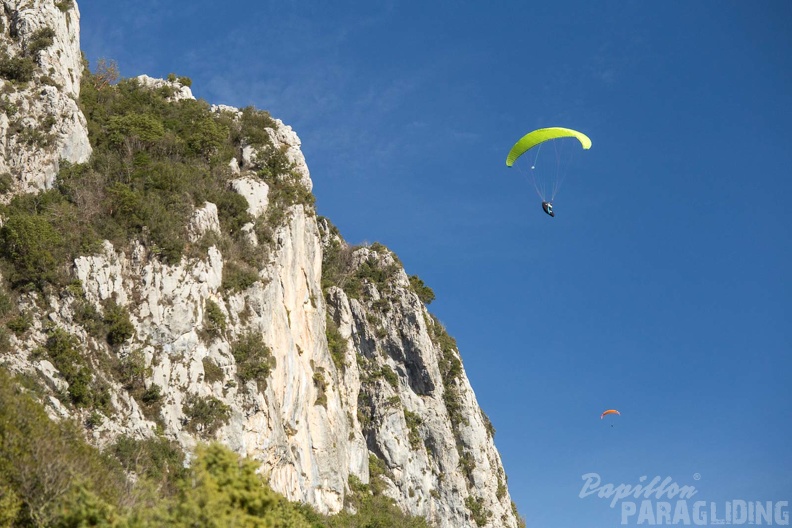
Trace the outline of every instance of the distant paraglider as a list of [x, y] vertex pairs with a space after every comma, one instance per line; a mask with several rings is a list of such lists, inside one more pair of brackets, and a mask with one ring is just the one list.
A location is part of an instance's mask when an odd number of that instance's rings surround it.
[[[535, 189], [542, 201], [542, 208], [549, 216], [554, 217], [553, 206], [553, 201], [563, 182], [566, 172], [568, 160], [562, 160], [561, 149], [564, 138], [573, 138], [579, 141], [584, 150], [588, 150], [592, 144], [591, 140], [584, 134], [572, 129], [557, 127], [537, 129], [522, 137], [511, 149], [506, 160], [506, 166], [511, 167], [524, 154], [530, 150], [536, 148], [530, 167], [530, 176]], [[555, 164], [544, 164], [539, 169], [539, 156], [543, 143], [552, 141], [555, 154]]]
[[[601, 415], [601, 420], [605, 418], [606, 415], [614, 414], [620, 416], [620, 412], [618, 410], [612, 409], [611, 409], [604, 411]], [[612, 423], [611, 426], [612, 427], [613, 427]]]

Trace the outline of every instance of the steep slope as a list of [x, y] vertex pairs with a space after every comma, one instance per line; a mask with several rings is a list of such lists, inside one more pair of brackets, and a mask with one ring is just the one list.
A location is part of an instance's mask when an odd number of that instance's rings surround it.
[[[334, 513], [351, 504], [354, 493], [385, 493], [407, 512], [427, 518], [440, 526], [518, 526], [489, 422], [480, 409], [465, 374], [455, 342], [425, 308], [426, 287], [407, 276], [397, 258], [383, 246], [349, 247], [327, 220], [315, 216], [310, 175], [294, 131], [261, 111], [209, 105], [193, 99], [186, 79], [157, 80], [144, 77], [109, 86], [87, 73], [80, 98], [90, 126], [73, 101], [80, 84], [71, 59], [78, 57], [77, 7], [73, 2], [4, 2], [6, 30], [18, 56], [31, 58], [27, 27], [59, 27], [50, 46], [63, 42], [64, 53], [40, 53], [30, 78], [2, 81], [15, 86], [14, 101], [42, 89], [41, 68], [65, 56], [55, 71], [54, 100], [64, 101], [66, 118], [54, 144], [27, 143], [17, 151], [18, 139], [6, 134], [7, 151], [0, 161], [13, 175], [0, 235], [6, 290], [1, 316], [8, 329], [1, 358], [7, 368], [39, 380], [52, 417], [81, 419], [96, 446], [110, 445], [122, 436], [172, 438], [190, 452], [198, 442], [215, 439], [258, 463], [274, 489], [290, 499], [310, 503], [323, 513]], [[17, 120], [33, 125], [45, 119], [39, 106], [19, 106]], [[55, 186], [32, 200], [24, 191]], [[54, 179], [60, 156], [82, 165], [63, 164]], [[94, 156], [83, 137], [89, 127]]]
[[79, 11], [76, 4], [70, 1], [53, 2], [14, 0], [3, 0], [0, 12], [0, 132], [0, 187], [9, 190], [29, 191], [52, 186], [61, 158], [74, 163], [86, 162], [91, 153], [85, 121], [77, 106], [82, 68], [79, 40]]

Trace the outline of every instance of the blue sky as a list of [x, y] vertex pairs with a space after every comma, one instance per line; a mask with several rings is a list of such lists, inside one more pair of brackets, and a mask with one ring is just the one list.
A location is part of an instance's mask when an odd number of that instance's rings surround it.
[[[180, 74], [192, 77], [194, 94], [211, 102], [262, 108], [296, 128], [311, 170], [319, 213], [331, 219], [350, 243], [381, 241], [398, 253], [409, 273], [418, 274], [438, 295], [431, 308], [458, 340], [472, 385], [495, 426], [512, 496], [531, 527], [613, 526], [620, 516], [604, 499], [578, 497], [585, 473], [598, 472], [603, 482], [635, 484], [641, 475], [671, 477], [681, 485], [696, 485], [699, 500], [792, 500], [792, 212], [792, 3], [787, 1], [547, 2], [277, 2], [181, 0], [81, 1], [83, 49], [92, 63], [101, 57], [117, 60], [123, 76]], [[556, 218], [547, 218], [526, 178], [503, 164], [510, 146], [527, 131], [546, 126], [568, 126], [589, 134], [594, 147], [577, 155], [555, 204]], [[611, 406], [623, 411], [612, 427], [598, 419]]]

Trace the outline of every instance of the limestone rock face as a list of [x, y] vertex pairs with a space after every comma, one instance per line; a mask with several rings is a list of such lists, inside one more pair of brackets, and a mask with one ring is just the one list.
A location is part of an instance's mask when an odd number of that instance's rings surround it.
[[76, 2], [62, 11], [50, 0], [1, 0], [3, 8], [0, 12], [0, 47], [8, 56], [29, 68], [28, 73], [18, 73], [15, 79], [0, 79], [0, 106], [4, 110], [0, 115], [0, 174], [7, 173], [11, 178], [12, 193], [5, 195], [8, 200], [16, 192], [27, 192], [50, 187], [58, 171], [61, 158], [74, 164], [87, 161], [91, 153], [85, 120], [76, 103], [83, 69], [79, 41], [79, 12]]
[[232, 189], [245, 198], [248, 203], [248, 212], [255, 218], [259, 217], [267, 209], [269, 187], [265, 182], [253, 177], [243, 177], [231, 181], [231, 185]]
[[205, 202], [204, 206], [194, 212], [187, 227], [189, 238], [191, 242], [196, 242], [202, 238], [207, 233], [212, 232], [219, 234], [221, 230], [218, 215], [217, 206], [210, 202]]
[[[51, 362], [35, 354], [54, 327], [74, 336], [93, 369], [94, 382], [107, 387], [112, 405], [103, 410], [102, 423], [87, 431], [95, 445], [104, 446], [123, 434], [142, 439], [161, 432], [190, 451], [199, 441], [218, 440], [242, 455], [258, 461], [273, 488], [292, 500], [308, 502], [326, 514], [340, 511], [355, 479], [367, 483], [379, 478], [378, 486], [405, 511], [428, 518], [441, 527], [517, 527], [491, 427], [468, 382], [456, 343], [427, 309], [396, 256], [381, 245], [349, 247], [327, 221], [319, 221], [309, 201], [285, 206], [277, 202], [279, 185], [298, 185], [310, 191], [312, 183], [296, 132], [276, 118], [267, 130], [271, 145], [242, 147], [229, 165], [229, 185], [247, 200], [249, 213], [257, 220], [241, 228], [250, 243], [244, 263], [253, 270], [242, 283], [224, 281], [238, 263], [218, 240], [223, 237], [216, 204], [208, 202], [196, 208], [186, 226], [190, 246], [179, 263], [166, 264], [139, 240], [117, 247], [106, 241], [97, 253], [76, 258], [73, 264], [74, 285], [55, 293], [21, 292], [17, 308], [32, 315], [31, 329], [22, 337], [10, 336], [12, 350], [1, 358], [7, 368], [37, 376], [49, 392], [45, 402], [51, 417], [85, 419], [91, 411], [64, 404], [53, 396], [69, 388], [66, 380]], [[38, 69], [33, 80], [1, 96], [15, 105], [16, 114], [0, 113], [0, 171], [13, 173], [16, 193], [50, 186], [60, 156], [84, 162], [90, 154], [84, 120], [76, 105], [80, 68], [77, 5], [62, 11], [50, 1], [2, 0], [3, 42], [12, 54], [23, 54], [37, 30], [45, 26], [54, 28], [53, 42], [36, 59], [59, 87], [43, 83]], [[86, 324], [86, 313], [107, 314], [110, 309], [128, 314], [130, 336], [113, 345]], [[159, 395], [154, 407], [105, 367], [109, 363], [137, 361], [145, 375], [138, 390]], [[290, 162], [289, 181], [264, 180], [261, 163], [275, 148]], [[30, 144], [16, 127], [33, 127], [55, 115], [53, 144], [43, 147]], [[182, 83], [140, 76], [138, 82], [153, 89], [171, 88], [173, 100], [193, 97]], [[210, 422], [195, 413], [197, 402], [209, 402], [223, 412], [221, 417]], [[213, 109], [241, 119], [241, 110], [219, 105]], [[263, 238], [260, 246], [254, 228], [270, 218]], [[330, 263], [343, 262], [343, 271], [333, 278]], [[255, 377], [250, 376], [250, 350], [256, 351]]]
[[180, 81], [176, 80], [172, 81], [163, 79], [152, 78], [145, 74], [136, 77], [137, 81], [142, 85], [154, 89], [166, 87], [171, 89], [173, 93], [168, 100], [175, 101], [186, 99], [195, 99], [191, 91], [190, 87], [183, 85]]

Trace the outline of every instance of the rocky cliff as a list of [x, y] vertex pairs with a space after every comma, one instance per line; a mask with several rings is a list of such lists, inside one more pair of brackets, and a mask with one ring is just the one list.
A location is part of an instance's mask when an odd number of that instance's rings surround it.
[[[127, 86], [164, 94], [172, 104], [195, 104], [191, 109], [228, 130], [242, 130], [220, 169], [226, 190], [244, 198], [246, 210], [235, 214], [246, 222], [228, 228], [228, 201], [195, 203], [182, 227], [186, 247], [176, 258], [152, 241], [154, 228], [143, 221], [132, 239], [105, 241], [71, 257], [66, 267], [67, 282], [40, 277], [26, 284], [17, 268], [4, 268], [13, 292], [15, 320], [2, 360], [8, 369], [38, 379], [53, 418], [80, 418], [94, 445], [106, 446], [122, 435], [138, 438], [162, 436], [178, 441], [188, 453], [199, 441], [217, 440], [258, 463], [274, 489], [292, 500], [307, 502], [326, 514], [340, 512], [350, 491], [363, 483], [392, 498], [402, 509], [445, 527], [518, 525], [490, 422], [479, 407], [464, 370], [456, 343], [425, 307], [432, 294], [416, 277], [408, 277], [397, 257], [382, 245], [350, 247], [329, 221], [314, 214], [310, 175], [296, 134], [279, 120], [267, 118], [257, 141], [244, 136], [246, 113], [228, 106], [199, 106], [183, 81], [139, 78]], [[4, 0], [0, 21], [4, 53], [0, 67], [2, 99], [0, 172], [5, 173], [5, 200], [57, 185], [83, 212], [90, 200], [56, 178], [63, 161], [85, 164], [91, 155], [86, 119], [77, 106], [81, 75], [77, 4], [72, 2]], [[139, 167], [147, 144], [139, 121], [117, 119], [106, 129], [122, 135], [118, 143], [129, 150], [130, 167]], [[76, 350], [89, 380], [82, 394], [76, 388], [82, 378], [68, 373], [62, 350]], [[123, 204], [106, 197], [117, 222]], [[146, 124], [160, 146], [169, 136]], [[7, 249], [6, 260], [19, 267], [23, 258]], [[126, 200], [117, 184], [107, 196]], [[3, 234], [6, 243], [15, 232], [10, 226]]]
[[53, 2], [13, 0], [3, 0], [0, 15], [0, 139], [0, 174], [4, 174], [3, 187], [21, 191], [31, 191], [48, 187], [53, 183], [61, 159], [76, 163], [85, 162], [91, 153], [85, 119], [77, 107], [82, 67], [79, 39], [79, 12], [76, 4], [69, 2]]

